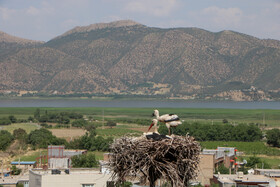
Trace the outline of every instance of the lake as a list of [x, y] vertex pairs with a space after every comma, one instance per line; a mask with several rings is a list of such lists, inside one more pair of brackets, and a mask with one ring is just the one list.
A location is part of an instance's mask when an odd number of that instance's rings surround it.
[[179, 100], [181, 101], [167, 100], [104, 100], [82, 99], [0, 99], [0, 107], [104, 107], [102, 108], [111, 107], [134, 108], [217, 108], [240, 109], [280, 109], [280, 102], [278, 101], [271, 102], [267, 101], [257, 102], [231, 102], [221, 101], [219, 102], [215, 101], [211, 102], [205, 101], [185, 101]]

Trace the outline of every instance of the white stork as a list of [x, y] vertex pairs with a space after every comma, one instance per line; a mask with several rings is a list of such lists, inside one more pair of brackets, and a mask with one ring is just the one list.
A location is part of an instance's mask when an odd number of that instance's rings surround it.
[[148, 131], [149, 133], [149, 130], [153, 127], [151, 126], [155, 126], [154, 133], [160, 134], [159, 133], [157, 127], [158, 120], [157, 119], [153, 119], [152, 122], [152, 123], [149, 128]]
[[[153, 116], [155, 116], [158, 121], [161, 122], [165, 123], [167, 128], [168, 128], [169, 132], [169, 135], [171, 135], [170, 127], [175, 127], [181, 124], [182, 124], [182, 123], [179, 118], [176, 114], [165, 114], [161, 116], [159, 116], [159, 112], [158, 110], [154, 110]], [[151, 125], [152, 127], [152, 124]]]

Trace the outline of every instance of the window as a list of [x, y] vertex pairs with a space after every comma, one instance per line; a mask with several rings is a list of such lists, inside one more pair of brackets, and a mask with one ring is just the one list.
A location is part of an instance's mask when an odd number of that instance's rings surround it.
[[24, 187], [29, 187], [29, 182], [28, 181], [24, 181], [23, 185], [24, 183]]
[[94, 187], [94, 184], [82, 184], [82, 187]]

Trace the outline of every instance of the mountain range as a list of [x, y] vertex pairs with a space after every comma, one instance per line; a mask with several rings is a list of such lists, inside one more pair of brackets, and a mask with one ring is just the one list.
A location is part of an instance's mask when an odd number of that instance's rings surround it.
[[197, 28], [160, 28], [150, 27], [128, 20], [107, 23], [101, 23], [80, 27], [76, 27], [69, 31], [46, 42], [28, 40], [12, 36], [0, 31], [0, 93], [14, 92], [56, 94], [64, 95], [71, 94], [113, 95], [156, 96], [169, 98], [192, 99], [218, 99], [241, 100], [265, 100], [278, 99], [280, 94], [280, 41], [269, 39], [259, 39], [255, 37], [232, 31], [211, 32]]

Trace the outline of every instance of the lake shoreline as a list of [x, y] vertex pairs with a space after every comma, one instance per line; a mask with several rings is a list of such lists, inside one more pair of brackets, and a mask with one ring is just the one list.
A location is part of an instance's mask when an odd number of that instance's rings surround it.
[[97, 107], [104, 108], [108, 107], [121, 108], [212, 108], [247, 109], [273, 109], [280, 110], [280, 101], [241, 101], [237, 102], [233, 101], [214, 101], [180, 100], [152, 99], [129, 99], [131, 98], [123, 99], [99, 99], [77, 98], [73, 99], [65, 98], [26, 98], [22, 99], [18, 98], [0, 98], [0, 107]]

